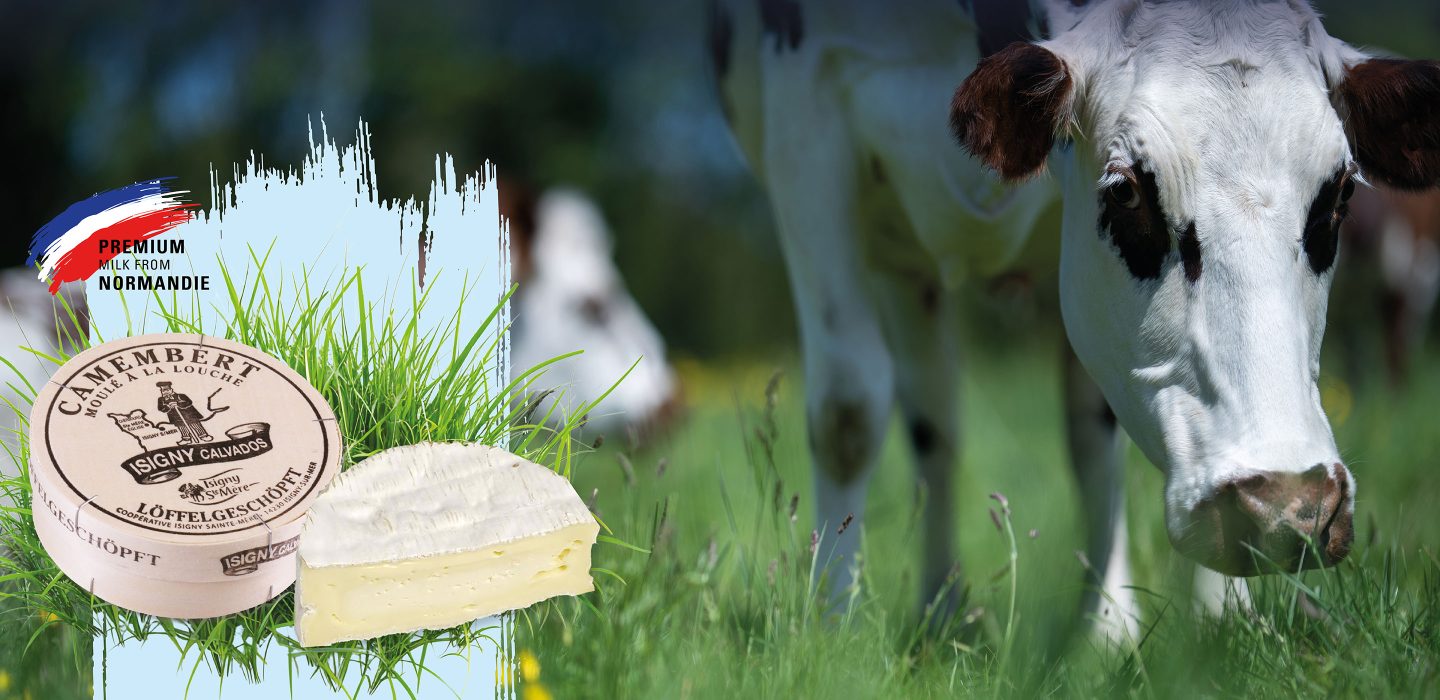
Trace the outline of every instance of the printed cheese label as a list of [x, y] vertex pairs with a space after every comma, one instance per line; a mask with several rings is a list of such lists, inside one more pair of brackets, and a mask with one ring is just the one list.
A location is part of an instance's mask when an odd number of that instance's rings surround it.
[[222, 557], [220, 561], [223, 574], [227, 576], [241, 576], [255, 572], [261, 564], [280, 559], [294, 553], [298, 548], [299, 536], [269, 545], [252, 548]]
[[331, 410], [313, 388], [279, 360], [233, 341], [199, 336], [164, 335], [132, 338], [94, 347], [62, 366], [36, 404], [43, 424], [34, 449], [75, 494], [112, 518], [156, 532], [205, 535], [238, 532], [287, 515], [334, 475], [339, 450]]

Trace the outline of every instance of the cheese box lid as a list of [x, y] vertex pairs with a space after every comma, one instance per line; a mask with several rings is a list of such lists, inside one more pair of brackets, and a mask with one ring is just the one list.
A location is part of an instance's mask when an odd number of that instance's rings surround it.
[[171, 566], [195, 570], [189, 575], [166, 574], [167, 565], [151, 563], [154, 578], [216, 580], [235, 575], [217, 562], [176, 561], [199, 552], [222, 557], [261, 547], [268, 558], [280, 536], [290, 536], [313, 499], [339, 471], [342, 446], [333, 410], [312, 386], [280, 360], [244, 344], [204, 335], [154, 334], [113, 341], [84, 351], [62, 366], [38, 395], [31, 414], [30, 436], [32, 479], [46, 497], [35, 508], [35, 517], [53, 516], [68, 531], [64, 543], [45, 542], [47, 547], [73, 546], [106, 552], [96, 541], [112, 537], [120, 548], [169, 557]]

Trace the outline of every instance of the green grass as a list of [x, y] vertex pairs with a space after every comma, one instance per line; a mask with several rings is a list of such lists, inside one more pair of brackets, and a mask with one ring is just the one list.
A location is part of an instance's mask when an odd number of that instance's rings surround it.
[[[1358, 481], [1357, 544], [1349, 560], [1336, 569], [1252, 580], [1253, 611], [1212, 619], [1192, 613], [1187, 592], [1194, 568], [1173, 552], [1163, 529], [1162, 475], [1132, 448], [1127, 469], [1130, 548], [1144, 614], [1145, 640], [1133, 654], [1104, 649], [1076, 631], [1074, 613], [1082, 591], [1083, 526], [1074, 482], [1064, 457], [1054, 338], [1040, 338], [999, 353], [980, 352], [968, 359], [963, 392], [965, 427], [954, 521], [969, 589], [968, 631], [925, 634], [917, 604], [920, 537], [914, 481], [899, 425], [894, 426], [870, 492], [864, 536], [864, 581], [849, 615], [827, 619], [810, 590], [829, 531], [811, 548], [813, 513], [799, 371], [787, 369], [776, 385], [766, 367], [687, 375], [695, 405], [686, 423], [666, 439], [632, 454], [611, 446], [577, 458], [574, 481], [583, 495], [598, 489], [598, 509], [619, 536], [652, 550], [596, 549], [596, 562], [625, 579], [597, 578], [598, 592], [521, 620], [518, 646], [535, 654], [542, 668], [535, 684], [560, 697], [948, 697], [956, 695], [1194, 697], [1434, 696], [1440, 683], [1440, 567], [1433, 553], [1440, 525], [1430, 512], [1440, 496], [1440, 441], [1432, 410], [1440, 401], [1440, 357], [1426, 356], [1406, 390], [1392, 391], [1371, 380], [1353, 392], [1332, 376], [1323, 385], [1342, 450]], [[1006, 496], [1010, 517], [992, 523], [995, 491]]]
[[[533, 430], [527, 410], [484, 392], [498, 315], [482, 338], [462, 337], [450, 327], [428, 336], [415, 333], [414, 314], [437, 302], [417, 293], [396, 314], [368, 313], [356, 327], [338, 323], [341, 296], [365, 309], [390, 308], [395, 300], [369, 300], [355, 277], [332, 289], [232, 287], [236, 323], [224, 334], [276, 354], [308, 377], [336, 408], [348, 445], [347, 464], [389, 446], [426, 439], [507, 440], [566, 472], [615, 535], [594, 551], [597, 593], [535, 607], [517, 617], [517, 638], [502, 642], [539, 659], [539, 673], [521, 663], [524, 697], [690, 697], [1209, 696], [1435, 696], [1440, 678], [1440, 564], [1434, 555], [1440, 524], [1429, 512], [1440, 497], [1440, 437], [1430, 410], [1440, 404], [1440, 356], [1426, 355], [1407, 390], [1391, 391], [1373, 379], [1354, 389], [1330, 376], [1322, 383], [1342, 450], [1358, 481], [1357, 545], [1339, 569], [1256, 582], [1254, 611], [1216, 620], [1192, 615], [1185, 592], [1193, 568], [1173, 553], [1162, 528], [1161, 475], [1132, 450], [1128, 471], [1130, 544], [1148, 635], [1133, 654], [1099, 649], [1077, 634], [1073, 613], [1082, 592], [1080, 507], [1062, 448], [1055, 338], [1037, 338], [968, 357], [963, 396], [966, 419], [955, 518], [969, 594], [964, 624], [929, 634], [917, 606], [918, 541], [917, 493], [898, 425], [892, 432], [871, 490], [864, 537], [864, 581], [849, 614], [829, 618], [811, 590], [827, 573], [815, 563], [835, 534], [814, 532], [799, 372], [756, 365], [686, 370], [692, 413], [676, 432], [641, 451], [624, 451], [618, 440], [584, 451], [558, 433]], [[16, 506], [0, 510], [0, 527], [11, 552], [0, 564], [0, 697], [67, 698], [88, 695], [90, 635], [179, 645], [192, 668], [210, 667], [241, 683], [266, 658], [286, 658], [293, 674], [318, 674], [350, 692], [375, 687], [405, 697], [417, 683], [440, 684], [422, 670], [427, 655], [473, 651], [480, 640], [466, 628], [392, 637], [317, 651], [301, 650], [277, 629], [290, 623], [291, 596], [220, 622], [184, 624], [129, 613], [90, 599], [45, 559], [28, 527], [28, 491], [22, 478], [1, 484]], [[168, 326], [188, 331], [200, 312], [170, 298]], [[460, 359], [442, 365], [440, 348]]]
[[[285, 286], [263, 283], [267, 259], [251, 253], [249, 285], [222, 271], [230, 303], [222, 315], [232, 321], [224, 328], [201, 328], [206, 309], [189, 297], [156, 295], [161, 329], [151, 322], [145, 330], [222, 335], [278, 356], [310, 381], [334, 408], [345, 443], [343, 468], [389, 447], [433, 440], [459, 440], [506, 446], [568, 475], [572, 449], [568, 435], [579, 417], [553, 429], [536, 427], [549, 417], [532, 415], [536, 402], [512, 402], [509, 396], [529, 395], [544, 366], [519, 375], [505, 387], [496, 373], [505, 299], [470, 333], [461, 332], [465, 298], [440, 301], [412, 287], [407, 298], [368, 298], [359, 270], [344, 274], [330, 287], [314, 288], [303, 277]], [[398, 697], [412, 696], [421, 685], [445, 685], [426, 668], [426, 660], [441, 654], [493, 653], [498, 630], [466, 626], [304, 649], [282, 629], [293, 624], [293, 589], [255, 609], [213, 620], [175, 621], [132, 612], [95, 599], [59, 571], [36, 540], [30, 510], [27, 441], [22, 428], [20, 453], [11, 455], [20, 474], [0, 481], [0, 679], [0, 697], [84, 698], [105, 679], [90, 677], [91, 639], [104, 637], [109, 645], [140, 642], [176, 646], [186, 665], [179, 673], [192, 675], [204, 668], [236, 682], [254, 678], [277, 658], [287, 661], [290, 677], [316, 675], [348, 696], [378, 689]], [[26, 420], [36, 387], [17, 387], [29, 400], [8, 408]], [[442, 319], [427, 332], [419, 318]], [[67, 357], [44, 357], [57, 365]]]

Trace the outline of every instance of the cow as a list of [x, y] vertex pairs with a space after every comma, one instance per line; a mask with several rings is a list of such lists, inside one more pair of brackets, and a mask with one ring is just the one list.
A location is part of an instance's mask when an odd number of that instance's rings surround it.
[[[1350, 215], [1342, 227], [1342, 241], [1346, 248], [1347, 265], [1340, 271], [1334, 286], [1343, 315], [1332, 312], [1331, 318], [1359, 324], [1378, 318], [1382, 333], [1385, 369], [1392, 386], [1404, 385], [1415, 349], [1420, 346], [1440, 289], [1440, 191], [1406, 192], [1378, 186], [1358, 190], [1350, 204]], [[1358, 380], [1364, 375], [1359, 349], [1351, 346], [1346, 353], [1350, 376]]]
[[632, 445], [656, 438], [681, 414], [683, 399], [676, 371], [667, 363], [665, 341], [626, 288], [613, 260], [611, 236], [599, 206], [577, 190], [558, 186], [539, 193], [526, 183], [507, 178], [499, 183], [500, 208], [508, 229], [515, 294], [512, 300], [511, 366], [519, 372], [556, 357], [579, 350], [583, 353], [547, 367], [537, 384], [551, 393], [544, 394], [533, 410], [536, 418], [550, 414], [552, 424], [565, 420], [583, 405], [611, 392], [584, 420], [587, 432], [621, 437]]
[[[88, 331], [89, 317], [83, 284], [74, 283], [63, 285], [57, 297], [49, 293], [47, 284], [38, 279], [34, 271], [21, 268], [0, 269], [0, 300], [5, 306], [0, 312], [0, 356], [8, 365], [0, 369], [5, 375], [0, 391], [0, 443], [17, 456], [28, 408], [34, 394], [52, 375], [58, 366], [41, 356], [58, 357], [73, 354], [83, 349]], [[8, 474], [17, 473], [7, 460], [0, 457], [0, 470]]]
[[[953, 469], [958, 445], [955, 291], [1006, 268], [1049, 206], [1061, 205], [1059, 280], [1063, 323], [1073, 353], [1064, 370], [1067, 439], [1084, 506], [1088, 584], [1083, 610], [1104, 637], [1134, 640], [1138, 610], [1129, 583], [1118, 427], [1164, 472], [1165, 529], [1177, 551], [1212, 571], [1236, 577], [1337, 564], [1352, 546], [1355, 481], [1340, 456], [1316, 390], [1320, 347], [1346, 200], [1362, 177], [1406, 189], [1430, 188], [1440, 177], [1440, 68], [1432, 62], [1373, 59], [1327, 34], [1315, 10], [1302, 0], [981, 2], [922, 0], [900, 2], [764, 0], [715, 7], [708, 38], [725, 114], [745, 158], [770, 197], [798, 312], [819, 524], [833, 537], [838, 523], [863, 518], [866, 492], [893, 404], [900, 409], [926, 498], [921, 601], [944, 587], [953, 565]], [[857, 584], [858, 527], [836, 536], [829, 591], [838, 606]], [[1045, 40], [1026, 41], [1029, 28], [1041, 28]]]

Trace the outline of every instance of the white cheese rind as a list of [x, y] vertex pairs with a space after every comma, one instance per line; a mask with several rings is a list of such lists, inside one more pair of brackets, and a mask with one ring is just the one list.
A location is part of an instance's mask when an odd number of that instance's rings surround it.
[[388, 450], [365, 460], [336, 478], [308, 512], [299, 545], [296, 609], [297, 639], [306, 647], [428, 628], [449, 627], [484, 616], [526, 606], [556, 595], [573, 595], [593, 590], [589, 556], [600, 527], [567, 480], [546, 468], [495, 447], [456, 443], [426, 443]]
[[424, 443], [391, 449], [368, 458], [335, 478], [330, 487], [315, 501], [307, 515], [299, 551], [311, 567], [352, 565], [467, 551], [595, 520], [567, 480], [549, 469], [495, 447], [460, 443]]

